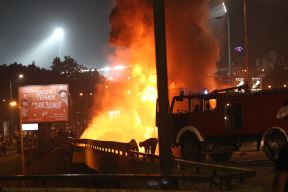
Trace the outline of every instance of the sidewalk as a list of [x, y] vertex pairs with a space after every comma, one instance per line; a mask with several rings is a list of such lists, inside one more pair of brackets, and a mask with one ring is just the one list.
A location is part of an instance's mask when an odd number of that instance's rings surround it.
[[40, 156], [42, 157], [36, 156], [40, 154], [35, 154], [35, 155], [31, 163], [26, 166], [26, 174], [29, 175], [53, 174], [64, 174], [68, 173], [70, 161], [68, 155], [66, 154], [66, 150], [64, 146], [62, 147], [58, 147], [48, 152], [47, 154], [42, 155]]
[[0, 175], [3, 176], [11, 175], [15, 175], [19, 174], [20, 168], [20, 154], [16, 153], [10, 153], [5, 156], [1, 156], [0, 159], [0, 167], [1, 167], [0, 171]]

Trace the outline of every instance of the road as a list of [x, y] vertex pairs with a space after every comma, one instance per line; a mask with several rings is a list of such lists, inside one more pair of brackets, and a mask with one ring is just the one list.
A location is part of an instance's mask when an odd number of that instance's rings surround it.
[[[256, 177], [247, 178], [244, 182], [248, 185], [255, 186], [259, 191], [268, 192], [272, 191], [272, 187], [274, 178], [274, 164], [272, 161], [268, 160], [264, 153], [265, 152], [253, 152], [243, 153], [237, 152], [233, 154], [232, 158], [228, 161], [224, 163], [220, 163], [223, 165], [226, 165], [238, 167], [248, 168], [256, 171], [257, 173]], [[211, 163], [216, 163], [211, 160], [211, 159], [207, 158], [204, 162]]]

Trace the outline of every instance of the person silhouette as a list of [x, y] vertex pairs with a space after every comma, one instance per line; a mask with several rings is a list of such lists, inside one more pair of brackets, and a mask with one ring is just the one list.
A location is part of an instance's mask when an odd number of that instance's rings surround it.
[[145, 151], [145, 153], [154, 154], [155, 154], [156, 148], [158, 141], [158, 139], [156, 138], [150, 138], [144, 141], [139, 143], [140, 148], [141, 147], [144, 147]]

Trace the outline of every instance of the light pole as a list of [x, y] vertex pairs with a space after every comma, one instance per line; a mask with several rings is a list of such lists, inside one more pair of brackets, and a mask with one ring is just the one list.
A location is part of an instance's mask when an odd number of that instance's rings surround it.
[[209, 18], [209, 20], [207, 21], [222, 19], [224, 19], [224, 15], [226, 14], [227, 24], [227, 45], [228, 63], [228, 76], [232, 75], [231, 74], [231, 42], [230, 25], [230, 14], [225, 4], [225, 2], [223, 2], [220, 8], [220, 5], [218, 5], [216, 9], [217, 15], [216, 17]]
[[85, 122], [85, 126], [87, 126], [88, 116], [88, 92], [85, 93], [81, 92], [79, 94], [80, 97], [84, 97], [85, 101], [85, 108], [84, 109], [85, 113], [84, 111], [85, 115], [84, 113]]
[[21, 175], [25, 175], [25, 166], [24, 149], [23, 137], [22, 128], [22, 120], [21, 107], [21, 103], [19, 106], [16, 101], [12, 101], [9, 103], [11, 108], [13, 107], [17, 107], [18, 108], [19, 116], [19, 131], [20, 147], [20, 157], [21, 159], [20, 158], [21, 166]]
[[248, 64], [249, 61], [248, 56], [248, 37], [247, 16], [247, 0], [244, 0], [243, 4], [243, 8], [244, 22], [244, 61], [245, 71], [246, 69], [245, 77], [247, 78], [249, 77]]
[[223, 3], [224, 11], [225, 11], [227, 18], [227, 34], [228, 50], [228, 76], [232, 75], [231, 74], [231, 41], [230, 26], [230, 15], [229, 11], [230, 12], [226, 7], [224, 1]]
[[[13, 90], [12, 79], [10, 79], [9, 84], [9, 89], [10, 99], [10, 103], [13, 102]], [[10, 109], [10, 131], [12, 131], [13, 125], [13, 112], [11, 107]], [[18, 74], [18, 78], [16, 79], [20, 80], [24, 78], [24, 75], [22, 74]]]

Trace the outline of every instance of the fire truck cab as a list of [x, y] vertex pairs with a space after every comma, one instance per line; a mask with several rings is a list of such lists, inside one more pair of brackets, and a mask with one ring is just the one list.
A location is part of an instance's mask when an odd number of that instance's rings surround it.
[[234, 87], [232, 88], [218, 90], [205, 94], [181, 94], [173, 98], [171, 104], [172, 135], [176, 136], [174, 144], [180, 147], [181, 154], [182, 158], [187, 160], [202, 161], [207, 154], [215, 161], [224, 161], [229, 159], [235, 151], [255, 151], [264, 150], [268, 158], [274, 160], [276, 157], [280, 147], [287, 142], [288, 120], [277, 119], [276, 115], [279, 108], [281, 108], [288, 99], [288, 89], [267, 90], [263, 91], [253, 92], [244, 91], [243, 87]]

